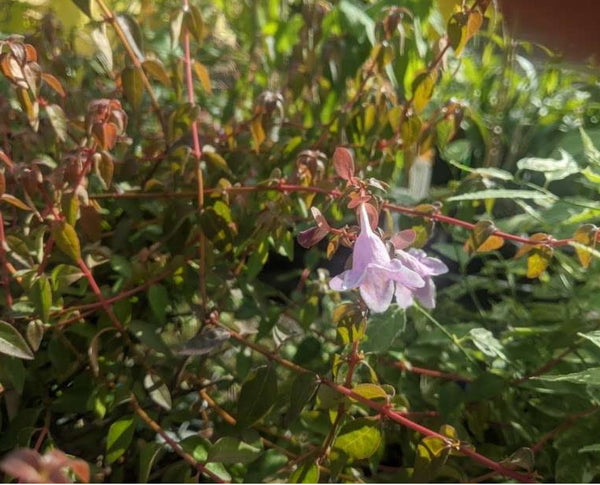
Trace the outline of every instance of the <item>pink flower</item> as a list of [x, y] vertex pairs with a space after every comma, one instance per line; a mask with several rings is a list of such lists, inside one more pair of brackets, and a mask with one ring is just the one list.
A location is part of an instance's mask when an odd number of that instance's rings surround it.
[[443, 262], [436, 258], [428, 257], [423, 250], [411, 248], [407, 251], [399, 250], [395, 251], [395, 256], [404, 266], [409, 268], [422, 277], [425, 283], [422, 287], [416, 288], [398, 283], [395, 292], [396, 300], [400, 307], [406, 308], [412, 305], [415, 297], [425, 308], [434, 308], [436, 288], [431, 276], [439, 275], [447, 272], [448, 268]]
[[384, 243], [371, 229], [365, 203], [361, 203], [360, 208], [360, 221], [361, 231], [354, 245], [353, 254], [352, 269], [345, 271], [331, 279], [330, 286], [333, 290], [344, 291], [359, 287], [362, 298], [369, 309], [374, 312], [384, 312], [390, 305], [396, 288], [415, 290], [424, 286], [426, 281], [416, 272], [403, 265], [399, 259], [391, 259]]

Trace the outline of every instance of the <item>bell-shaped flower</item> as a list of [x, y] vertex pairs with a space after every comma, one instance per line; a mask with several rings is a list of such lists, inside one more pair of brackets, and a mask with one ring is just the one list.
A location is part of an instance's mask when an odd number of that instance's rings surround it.
[[340, 291], [349, 290], [358, 287], [362, 298], [369, 309], [374, 312], [383, 312], [389, 307], [396, 287], [406, 288], [412, 291], [424, 286], [426, 281], [416, 272], [403, 265], [399, 259], [392, 259], [384, 243], [373, 231], [370, 224], [366, 206], [363, 202], [360, 206], [360, 224], [361, 230], [353, 249], [352, 268], [331, 279], [330, 286], [333, 290]]
[[432, 276], [440, 275], [448, 271], [447, 266], [440, 260], [436, 258], [428, 257], [423, 250], [411, 248], [407, 251], [399, 250], [395, 251], [395, 258], [401, 262], [404, 266], [412, 270], [422, 277], [425, 283], [422, 287], [416, 288], [397, 283], [395, 292], [396, 300], [400, 307], [406, 308], [412, 305], [415, 297], [424, 307], [431, 309], [435, 307], [435, 300], [436, 288]]

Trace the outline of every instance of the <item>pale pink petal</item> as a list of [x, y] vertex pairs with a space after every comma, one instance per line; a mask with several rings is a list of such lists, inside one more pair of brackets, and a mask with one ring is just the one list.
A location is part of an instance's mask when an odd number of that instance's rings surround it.
[[401, 285], [397, 284], [395, 294], [396, 301], [400, 308], [405, 309], [409, 307], [414, 303], [413, 292], [409, 289]]
[[377, 313], [386, 311], [392, 300], [394, 292], [394, 286], [393, 282], [386, 278], [385, 275], [380, 273], [376, 270], [371, 270], [363, 282], [360, 286], [360, 294], [368, 308], [372, 311]]
[[367, 274], [366, 270], [358, 271], [353, 268], [353, 269], [345, 271], [339, 275], [336, 276], [330, 280], [330, 286], [333, 290], [338, 291], [343, 291], [355, 288], [359, 286]]
[[435, 285], [431, 278], [428, 278], [427, 277], [425, 287], [414, 290], [414, 295], [417, 299], [425, 308], [432, 309], [435, 307], [435, 298], [436, 290]]

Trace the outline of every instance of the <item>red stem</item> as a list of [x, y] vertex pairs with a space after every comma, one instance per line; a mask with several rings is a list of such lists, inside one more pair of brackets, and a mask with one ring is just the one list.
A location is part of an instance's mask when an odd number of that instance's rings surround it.
[[2, 284], [5, 289], [7, 305], [10, 308], [13, 304], [13, 300], [12, 295], [10, 289], [10, 284], [9, 271], [7, 262], [6, 251], [6, 244], [4, 228], [4, 221], [2, 212], [0, 209], [0, 263], [2, 266]]
[[[337, 392], [358, 401], [372, 409], [376, 410], [384, 416], [392, 420], [425, 436], [438, 438], [444, 441], [449, 442], [448, 438], [403, 416], [401, 413], [391, 410], [388, 405], [375, 402], [360, 395], [345, 387], [322, 378], [321, 382]], [[475, 461], [502, 475], [512, 478], [522, 483], [536, 483], [527, 475], [505, 467], [498, 463], [474, 451], [466, 445], [458, 443], [458, 447], [462, 453], [468, 456]]]

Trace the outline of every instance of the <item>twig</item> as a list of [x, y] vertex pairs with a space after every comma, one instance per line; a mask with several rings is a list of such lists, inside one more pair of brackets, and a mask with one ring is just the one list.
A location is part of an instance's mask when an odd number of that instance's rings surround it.
[[164, 440], [173, 450], [177, 454], [187, 463], [210, 478], [215, 482], [220, 483], [228, 483], [211, 471], [184, 450], [179, 443], [172, 439], [162, 427], [148, 415], [140, 405], [133, 392], [130, 396], [132, 406], [137, 415], [155, 432], [161, 436]]
[[544, 446], [547, 442], [553, 439], [556, 435], [572, 426], [581, 418], [592, 414], [599, 410], [599, 406], [592, 406], [592, 407], [580, 412], [573, 415], [569, 417], [558, 426], [549, 432], [542, 436], [531, 448], [534, 453], [538, 453]]
[[106, 19], [112, 26], [115, 32], [125, 49], [135, 68], [139, 70], [143, 84], [150, 97], [154, 110], [159, 121], [164, 135], [166, 136], [167, 131], [165, 121], [162, 115], [161, 109], [157, 98], [147, 76], [144, 71], [142, 64], [135, 52], [117, 19], [114, 13], [105, 2], [105, 0], [96, 0]]

